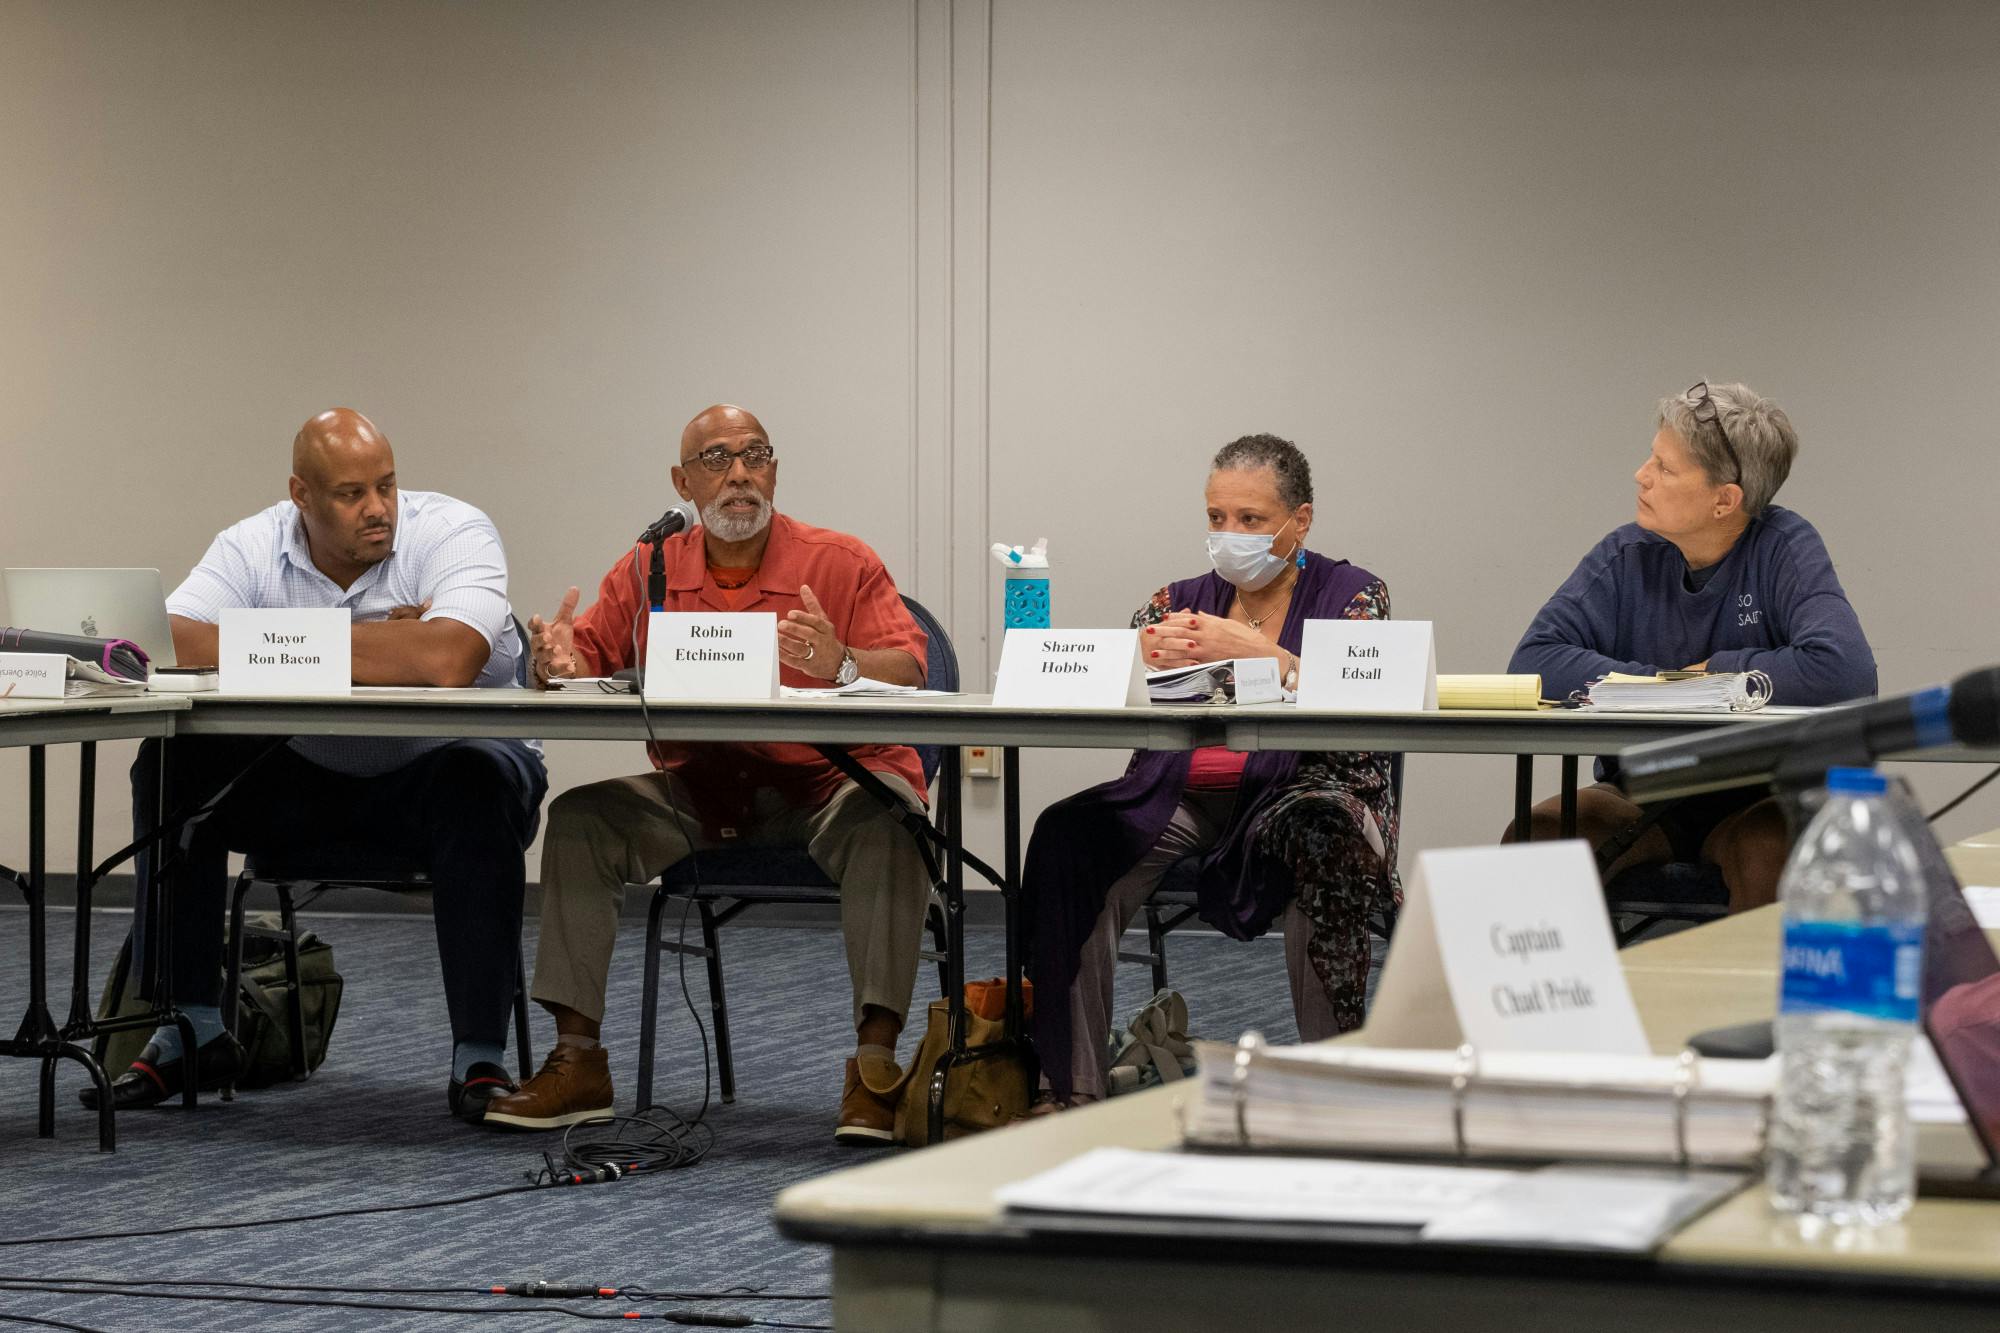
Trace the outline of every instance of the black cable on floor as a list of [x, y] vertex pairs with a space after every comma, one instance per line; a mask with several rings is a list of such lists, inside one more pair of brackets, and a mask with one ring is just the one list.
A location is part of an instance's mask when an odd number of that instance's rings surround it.
[[83, 1325], [34, 1316], [16, 1314], [0, 1311], [0, 1323], [13, 1323], [65, 1330], [75, 1333], [106, 1333], [106, 1331]]
[[562, 1316], [569, 1319], [591, 1321], [654, 1319], [690, 1327], [759, 1328], [786, 1330], [831, 1330], [831, 1325], [762, 1320], [724, 1313], [672, 1310], [656, 1313], [582, 1311], [547, 1302], [523, 1305], [483, 1306], [471, 1308], [374, 1301], [340, 1301], [321, 1298], [286, 1298], [264, 1295], [143, 1290], [135, 1288], [88, 1287], [0, 1282], [0, 1292], [124, 1299], [144, 1299], [249, 1304], [297, 1308], [331, 1308], [400, 1313], [419, 1313], [478, 1318], [506, 1315]]
[[[35, 1274], [29, 1275], [0, 1275], [0, 1283], [55, 1283], [81, 1286], [215, 1288], [242, 1289], [256, 1291], [364, 1295], [471, 1295], [482, 1296], [510, 1294], [508, 1286], [387, 1286], [267, 1282], [232, 1279], [172, 1279]], [[594, 1291], [600, 1298], [636, 1301], [693, 1300], [734, 1300], [748, 1302], [824, 1302], [833, 1299], [828, 1292], [774, 1292], [744, 1284], [719, 1291], [681, 1290], [656, 1292], [640, 1286], [606, 1287], [565, 1287], [570, 1299], [586, 1299]], [[526, 1295], [524, 1291], [511, 1291], [515, 1295]]]
[[69, 1235], [0, 1239], [0, 1248], [111, 1240], [143, 1239], [201, 1232], [235, 1230], [456, 1206], [549, 1189], [549, 1185], [532, 1183], [515, 1185], [468, 1195], [398, 1204], [373, 1205], [315, 1213], [213, 1222], [192, 1223], [154, 1228]]

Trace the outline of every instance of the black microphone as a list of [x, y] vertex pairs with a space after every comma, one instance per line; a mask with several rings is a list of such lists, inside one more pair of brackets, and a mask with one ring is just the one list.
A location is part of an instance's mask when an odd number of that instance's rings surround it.
[[653, 523], [643, 530], [637, 539], [640, 544], [657, 544], [669, 536], [685, 531], [697, 523], [700, 514], [689, 501], [681, 500], [674, 503]]
[[1781, 785], [1813, 786], [1830, 766], [1869, 763], [1879, 758], [1955, 744], [1988, 745], [2000, 743], [2000, 666], [1969, 672], [1950, 684], [1788, 720], [1734, 726], [1628, 748], [1619, 753], [1621, 783], [1630, 799], [1642, 803], [1776, 781]]
[[663, 544], [666, 537], [688, 530], [700, 517], [695, 507], [685, 499], [675, 502], [652, 524], [642, 531], [637, 542], [652, 547], [647, 584], [647, 600], [651, 610], [658, 611], [664, 608], [666, 586]]

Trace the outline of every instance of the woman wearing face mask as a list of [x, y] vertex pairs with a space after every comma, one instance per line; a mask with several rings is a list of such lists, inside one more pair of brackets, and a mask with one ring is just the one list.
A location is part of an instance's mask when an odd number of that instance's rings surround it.
[[[1287, 963], [1301, 1038], [1310, 1041], [1361, 1026], [1371, 963], [1371, 920], [1386, 924], [1401, 896], [1395, 866], [1397, 819], [1389, 754], [1233, 752], [1219, 747], [1192, 752], [1137, 752], [1122, 779], [1075, 794], [1042, 813], [1027, 850], [1023, 876], [1034, 923], [1035, 1040], [1044, 1070], [1043, 1107], [1055, 1108], [1102, 1098], [1117, 941], [1130, 920], [1179, 860], [1197, 857], [1201, 918], [1235, 939], [1256, 938], [1283, 914]], [[1365, 570], [1307, 549], [1314, 514], [1309, 463], [1292, 442], [1257, 434], [1226, 445], [1216, 456], [1206, 484], [1207, 550], [1214, 571], [1162, 587], [1134, 616], [1149, 670], [1248, 656], [1276, 658], [1288, 689], [1296, 686], [1303, 624], [1309, 619], [1389, 617], [1385, 583]]]

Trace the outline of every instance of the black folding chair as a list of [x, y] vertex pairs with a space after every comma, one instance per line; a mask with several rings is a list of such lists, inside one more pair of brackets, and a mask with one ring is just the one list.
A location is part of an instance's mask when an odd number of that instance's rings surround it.
[[[803, 848], [744, 847], [704, 850], [669, 867], [653, 892], [647, 920], [637, 1092], [639, 1108], [651, 1105], [657, 1028], [660, 958], [663, 951], [700, 958], [705, 961], [721, 1100], [734, 1101], [735, 1084], [720, 940], [720, 928], [754, 908], [781, 905], [838, 905], [839, 889]], [[903, 602], [928, 638], [927, 687], [950, 691], [959, 689], [959, 670], [954, 647], [943, 625], [916, 600], [904, 595]], [[941, 900], [934, 886], [927, 920], [934, 947], [919, 956], [938, 964], [941, 988], [947, 986], [947, 932]], [[699, 923], [700, 943], [686, 942], [664, 919], [668, 902], [679, 901], [694, 912]], [[918, 750], [927, 782], [934, 780], [943, 754], [938, 746], [919, 746]]]
[[[332, 888], [354, 888], [396, 893], [429, 892], [432, 883], [423, 868], [367, 843], [326, 842], [299, 845], [280, 852], [249, 855], [231, 896], [225, 985], [223, 991], [224, 1022], [232, 1033], [236, 1032], [239, 986], [246, 938], [269, 938], [282, 946], [290, 997], [286, 1015], [294, 1054], [293, 1078], [307, 1078], [302, 991], [300, 983], [295, 891], [303, 889], [309, 897]], [[525, 969], [518, 947], [514, 1012], [515, 1044], [523, 1080], [533, 1075]], [[245, 923], [245, 901], [251, 889], [262, 882], [275, 890], [281, 924], [277, 929]], [[512, 622], [519, 649], [516, 682], [525, 686], [531, 649], [525, 629], [517, 617]]]
[[[1154, 993], [1168, 988], [1166, 943], [1169, 935], [1195, 918], [1199, 909], [1195, 875], [1199, 858], [1190, 856], [1170, 866], [1160, 885], [1142, 907], [1147, 943], [1145, 951], [1121, 947], [1116, 955], [1119, 962], [1143, 964], [1151, 968]], [[1405, 756], [1397, 754], [1392, 759], [1392, 790], [1395, 803], [1400, 811]], [[1369, 926], [1386, 939], [1392, 934], [1395, 924], [1393, 911], [1372, 914]]]

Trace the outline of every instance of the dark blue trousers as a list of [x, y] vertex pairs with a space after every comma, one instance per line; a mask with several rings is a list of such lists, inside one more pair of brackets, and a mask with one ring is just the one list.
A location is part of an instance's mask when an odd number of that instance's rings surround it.
[[[525, 880], [524, 852], [534, 834], [548, 779], [541, 758], [519, 740], [456, 740], [386, 774], [358, 778], [322, 768], [270, 737], [184, 737], [169, 745], [164, 804], [160, 776], [160, 741], [146, 741], [132, 770], [135, 836], [142, 838], [156, 828], [163, 803], [167, 815], [197, 805], [243, 774], [215, 809], [182, 832], [178, 855], [169, 846], [139, 855], [133, 962], [135, 975], [150, 979], [147, 950], [161, 946], [175, 1003], [207, 1006], [220, 1003], [229, 852], [277, 854], [312, 849], [314, 860], [337, 872], [356, 858], [378, 864], [385, 855], [426, 871], [432, 882], [434, 919], [453, 1038], [505, 1044], [515, 991]], [[157, 891], [172, 895], [170, 943], [158, 940], [153, 867], [165, 867]]]

